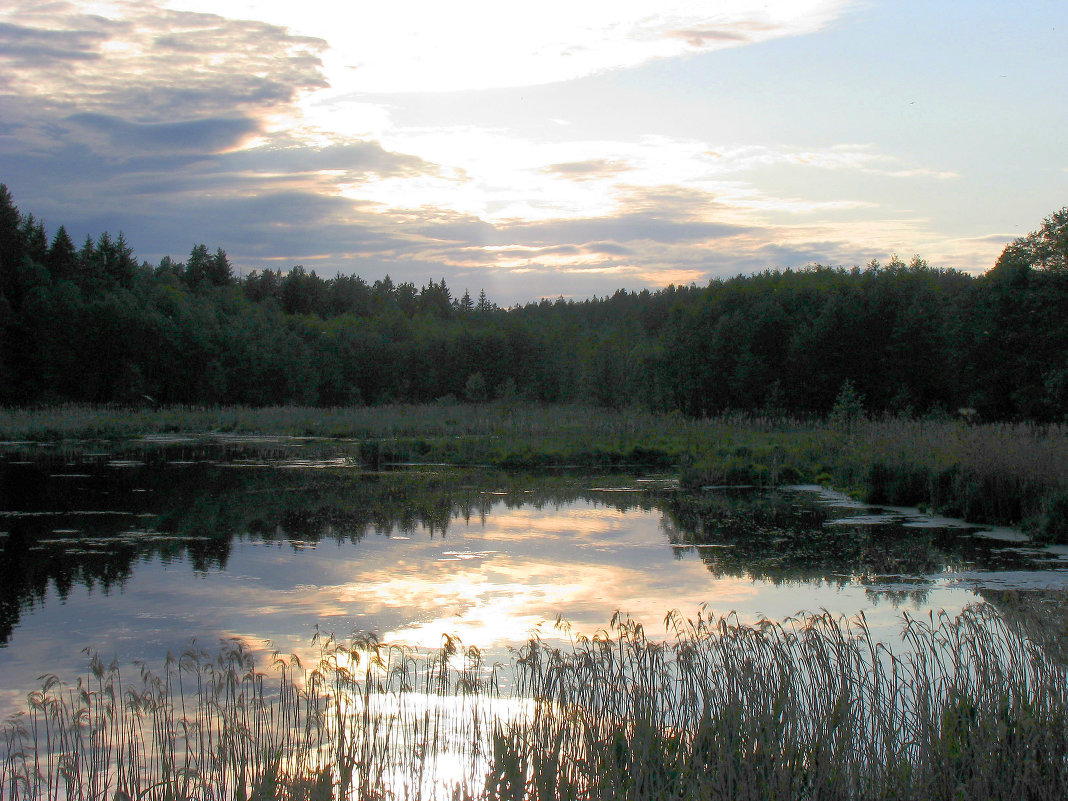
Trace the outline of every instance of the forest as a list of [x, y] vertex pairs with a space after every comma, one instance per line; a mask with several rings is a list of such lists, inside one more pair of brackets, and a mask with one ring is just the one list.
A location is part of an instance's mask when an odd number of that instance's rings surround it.
[[196, 243], [184, 261], [139, 262], [124, 235], [104, 232], [77, 247], [61, 224], [50, 236], [43, 221], [19, 210], [5, 185], [0, 186], [0, 404], [13, 406], [65, 403], [340, 406], [441, 400], [559, 402], [672, 411], [698, 417], [733, 411], [804, 417], [825, 416], [846, 389], [869, 415], [967, 414], [986, 420], [1063, 421], [1068, 410], [1068, 207], [1049, 215], [1035, 232], [1009, 243], [991, 270], [980, 276], [928, 265], [920, 256], [850, 268], [818, 265], [712, 280], [705, 286], [676, 286], [576, 300], [552, 299], [508, 308], [430, 278], [424, 286], [341, 274], [326, 278], [297, 264], [287, 271], [265, 269], [238, 276], [223, 249]]

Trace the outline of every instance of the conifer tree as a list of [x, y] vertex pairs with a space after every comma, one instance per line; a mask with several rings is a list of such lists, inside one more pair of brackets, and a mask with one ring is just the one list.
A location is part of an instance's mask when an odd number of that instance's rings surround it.
[[210, 283], [214, 286], [226, 286], [232, 283], [233, 279], [232, 268], [225, 251], [218, 247], [215, 253], [208, 263], [207, 277]]
[[23, 222], [22, 231], [24, 254], [37, 264], [45, 264], [47, 256], [48, 246], [47, 236], [42, 221], [36, 219], [32, 213], [26, 216]]
[[114, 257], [109, 265], [111, 278], [121, 286], [128, 287], [132, 284], [137, 268], [137, 262], [133, 255], [133, 251], [125, 238], [124, 233], [120, 230], [118, 237], [114, 243], [113, 252]]
[[46, 265], [54, 281], [65, 280], [71, 281], [75, 280], [78, 270], [78, 257], [73, 243], [64, 226], [61, 225], [55, 234], [47, 255]]
[[21, 263], [24, 251], [23, 240], [20, 223], [21, 217], [5, 184], [0, 184], [0, 295], [10, 295], [14, 283], [16, 269]]
[[191, 250], [188, 258], [183, 276], [184, 283], [191, 289], [195, 289], [209, 282], [212, 265], [212, 258], [209, 254], [205, 244], [195, 244]]
[[87, 235], [85, 241], [77, 254], [77, 283], [84, 289], [89, 286], [95, 277], [96, 257], [96, 251], [94, 242], [91, 235]]

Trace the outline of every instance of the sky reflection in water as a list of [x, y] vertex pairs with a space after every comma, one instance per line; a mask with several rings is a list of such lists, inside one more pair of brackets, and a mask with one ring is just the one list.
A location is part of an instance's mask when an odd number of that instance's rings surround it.
[[[535, 630], [548, 639], [564, 636], [553, 626], [559, 615], [569, 622], [572, 636], [591, 635], [605, 627], [616, 610], [642, 621], [651, 634], [663, 632], [665, 614], [674, 608], [691, 617], [704, 603], [714, 612], [737, 611], [741, 619], [782, 618], [802, 610], [826, 609], [851, 616], [862, 610], [880, 638], [896, 640], [902, 610], [924, 615], [928, 609], [955, 611], [978, 599], [975, 581], [961, 583], [959, 573], [883, 578], [877, 587], [844, 575], [801, 581], [716, 568], [715, 548], [673, 547], [679, 524], [653, 502], [621, 509], [617, 498], [588, 492], [568, 500], [522, 504], [482, 491], [478, 510], [452, 508], [444, 536], [439, 525], [409, 522], [355, 538], [302, 540], [295, 536], [270, 541], [239, 531], [221, 565], [195, 570], [189, 553], [149, 553], [134, 564], [130, 575], [108, 591], [75, 583], [63, 598], [52, 585], [38, 602], [25, 605], [6, 647], [0, 649], [0, 705], [5, 713], [16, 707], [41, 674], [51, 671], [71, 681], [84, 666], [83, 648], [97, 649], [105, 659], [144, 659], [157, 666], [168, 650], [178, 652], [194, 637], [209, 650], [218, 638], [242, 637], [264, 653], [275, 650], [307, 656], [314, 627], [345, 637], [354, 630], [377, 632], [383, 639], [436, 649], [446, 632], [486, 651], [487, 661], [507, 661], [507, 649], [524, 641]], [[137, 523], [149, 531], [166, 530], [167, 512], [153, 518], [146, 513]], [[60, 514], [53, 522], [61, 540], [68, 524]], [[1061, 573], [1045, 572], [1046, 580], [1062, 585]], [[267, 512], [257, 525], [271, 527]], [[0, 518], [0, 530], [11, 527], [9, 519]]]

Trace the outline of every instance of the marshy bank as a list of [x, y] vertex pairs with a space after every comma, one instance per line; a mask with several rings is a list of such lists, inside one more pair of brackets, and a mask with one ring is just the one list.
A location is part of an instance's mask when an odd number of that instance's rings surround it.
[[696, 419], [679, 415], [585, 407], [501, 403], [467, 404], [461, 403], [333, 408], [287, 407], [187, 407], [139, 408], [72, 406], [0, 410], [0, 438], [13, 447], [31, 448], [80, 440], [143, 440], [146, 446], [163, 439], [223, 439], [246, 435], [319, 439], [320, 449], [374, 468], [389, 464], [436, 463], [523, 469], [574, 467], [597, 469], [655, 469], [675, 473], [686, 486], [749, 484], [765, 487], [808, 482], [833, 487], [872, 503], [919, 507], [978, 523], [1020, 525], [1035, 538], [1047, 542], [1068, 542], [1068, 426], [1019, 423], [973, 424], [953, 419], [933, 419], [841, 417], [822, 421], [741, 415]]
[[422, 652], [365, 635], [317, 640], [317, 664], [275, 654], [257, 661], [245, 643], [231, 640], [212, 653], [193, 645], [155, 670], [143, 665], [137, 676], [93, 657], [84, 676], [69, 684], [50, 674], [29, 697], [25, 710], [2, 728], [0, 796], [17, 799], [475, 799], [1059, 799], [1068, 794], [1068, 668], [983, 604], [952, 616], [901, 619], [898, 644], [875, 641], [862, 616], [848, 619], [827, 613], [745, 624], [732, 616], [668, 614], [665, 634], [649, 635], [641, 625], [617, 615], [606, 630], [556, 647], [535, 636], [516, 650], [507, 665], [488, 665], [480, 651], [448, 636], [438, 651]]

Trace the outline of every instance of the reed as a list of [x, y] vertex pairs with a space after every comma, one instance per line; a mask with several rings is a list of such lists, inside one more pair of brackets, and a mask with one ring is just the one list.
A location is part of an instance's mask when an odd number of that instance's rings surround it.
[[1059, 799], [1068, 796], [1068, 671], [1042, 649], [1019, 635], [989, 606], [977, 605], [954, 617], [903, 618], [900, 647], [874, 641], [862, 616], [848, 620], [825, 613], [751, 624], [701, 611], [694, 619], [668, 615], [666, 636], [652, 637], [636, 622], [616, 616], [607, 631], [553, 645], [536, 637], [515, 652], [509, 666], [486, 666], [480, 652], [448, 637], [438, 652], [420, 654], [367, 637], [317, 639], [319, 662], [309, 669], [279, 655], [261, 672], [245, 644], [227, 641], [214, 656], [192, 647], [154, 674], [142, 666], [139, 681], [124, 683], [120, 668], [91, 657], [87, 674], [70, 688], [51, 676], [28, 699], [27, 709], [4, 726], [0, 794], [4, 799], [307, 799], [350, 798], [553, 799]]

